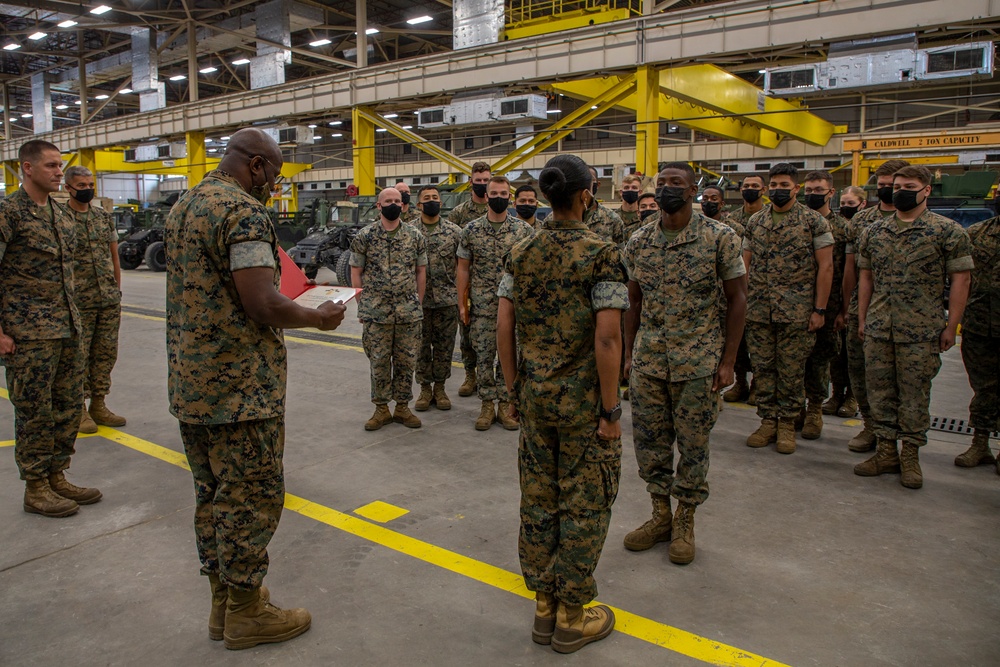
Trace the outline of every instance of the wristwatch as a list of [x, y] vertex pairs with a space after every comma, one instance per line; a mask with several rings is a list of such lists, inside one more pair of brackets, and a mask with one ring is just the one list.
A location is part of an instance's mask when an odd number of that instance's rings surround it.
[[813, 313], [814, 312], [821, 315], [825, 315], [826, 311], [826, 308], [819, 308], [817, 307], [813, 309]]
[[619, 402], [611, 411], [605, 411], [602, 405], [600, 411], [600, 418], [610, 422], [614, 422], [619, 420], [622, 413], [621, 405]]

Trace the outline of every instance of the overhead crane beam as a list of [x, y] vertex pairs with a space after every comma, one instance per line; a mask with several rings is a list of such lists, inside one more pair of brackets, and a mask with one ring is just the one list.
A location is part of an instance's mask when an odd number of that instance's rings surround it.
[[390, 133], [429, 155], [450, 166], [456, 171], [471, 176], [471, 165], [461, 158], [430, 141], [364, 107], [358, 107], [357, 112], [360, 117], [369, 122], [386, 130]]

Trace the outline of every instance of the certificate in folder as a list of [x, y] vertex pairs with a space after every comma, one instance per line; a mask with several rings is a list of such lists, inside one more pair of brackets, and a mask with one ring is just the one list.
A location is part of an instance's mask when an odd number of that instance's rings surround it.
[[280, 292], [300, 305], [310, 308], [316, 308], [323, 303], [330, 301], [346, 303], [357, 296], [363, 290], [359, 288], [319, 285], [313, 284], [282, 248], [278, 247], [281, 266]]

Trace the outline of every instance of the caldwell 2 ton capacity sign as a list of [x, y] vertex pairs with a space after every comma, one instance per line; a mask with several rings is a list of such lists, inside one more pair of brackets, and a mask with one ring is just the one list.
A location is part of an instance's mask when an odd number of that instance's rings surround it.
[[902, 137], [896, 137], [874, 138], [844, 141], [844, 151], [880, 151], [951, 148], [983, 147], [1000, 145], [1000, 132], [972, 134], [942, 134]]

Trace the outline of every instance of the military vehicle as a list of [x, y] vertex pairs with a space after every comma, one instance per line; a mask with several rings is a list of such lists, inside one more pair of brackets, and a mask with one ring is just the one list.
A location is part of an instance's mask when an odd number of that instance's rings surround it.
[[313, 199], [303, 212], [312, 223], [305, 235], [288, 253], [292, 260], [301, 268], [308, 278], [315, 278], [320, 267], [325, 266], [336, 274], [340, 284], [350, 286], [349, 248], [352, 240], [363, 227], [378, 219], [377, 211], [374, 205], [374, 197], [358, 197], [353, 201], [341, 201], [332, 203], [325, 199]]
[[177, 192], [165, 197], [148, 208], [141, 210], [135, 214], [131, 233], [119, 242], [118, 251], [121, 269], [133, 270], [144, 262], [151, 271], [161, 272], [166, 270], [166, 261], [164, 241], [164, 227], [167, 214], [182, 193]]

